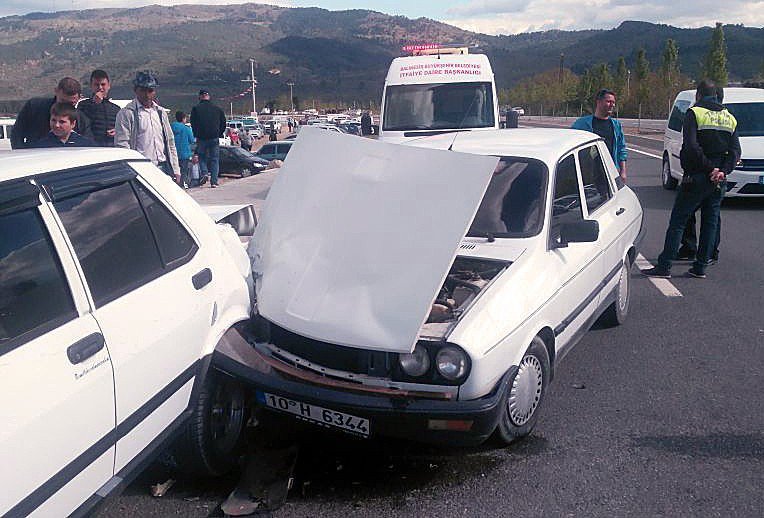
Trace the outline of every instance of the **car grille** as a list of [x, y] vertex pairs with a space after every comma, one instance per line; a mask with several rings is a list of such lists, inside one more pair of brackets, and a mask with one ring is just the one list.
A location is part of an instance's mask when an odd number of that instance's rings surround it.
[[739, 190], [737, 194], [753, 194], [764, 195], [764, 185], [752, 183], [748, 183]]

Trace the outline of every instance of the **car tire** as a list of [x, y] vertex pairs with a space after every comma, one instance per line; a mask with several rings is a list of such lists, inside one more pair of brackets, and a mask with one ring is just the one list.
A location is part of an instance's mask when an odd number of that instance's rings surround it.
[[240, 171], [240, 177], [243, 178], [249, 177], [251, 174], [251, 172], [249, 168], [242, 168]]
[[671, 176], [670, 163], [668, 157], [664, 156], [662, 163], [661, 179], [663, 188], [669, 190], [675, 190], [679, 182]]
[[224, 475], [232, 470], [237, 464], [239, 448], [246, 419], [245, 392], [240, 383], [230, 377], [211, 371], [200, 391], [191, 417], [181, 435], [176, 442], [173, 453], [180, 471], [190, 476], [215, 477]]
[[509, 444], [531, 433], [537, 421], [538, 414], [551, 378], [550, 360], [546, 346], [542, 339], [537, 336], [533, 340], [520, 362], [517, 370], [508, 382], [506, 399], [502, 409], [496, 431], [496, 437], [505, 444]]
[[631, 264], [629, 258], [626, 257], [621, 268], [618, 283], [615, 289], [615, 300], [605, 311], [602, 316], [602, 322], [606, 325], [611, 326], [615, 326], [624, 324], [628, 315], [630, 303], [630, 270]]

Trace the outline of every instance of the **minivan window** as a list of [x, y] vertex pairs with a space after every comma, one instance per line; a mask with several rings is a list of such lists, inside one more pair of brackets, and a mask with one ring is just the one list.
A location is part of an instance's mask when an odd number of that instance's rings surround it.
[[490, 82], [481, 82], [463, 83], [438, 83], [403, 85], [392, 85], [387, 87], [385, 97], [385, 106], [383, 130], [389, 131], [427, 130], [493, 127], [495, 122], [492, 86]]
[[764, 136], [764, 102], [753, 102], [751, 103], [732, 103], [725, 105], [733, 115], [737, 121], [738, 137]]
[[35, 206], [18, 212], [0, 214], [0, 354], [7, 352], [10, 348], [26, 342], [76, 317], [76, 311], [66, 279], [53, 245], [38, 210]]
[[130, 182], [123, 182], [103, 189], [81, 193], [54, 203], [80, 262], [95, 303], [99, 307], [159, 276], [163, 270], [163, 265], [148, 222]]
[[584, 196], [588, 211], [590, 214], [612, 197], [605, 167], [597, 146], [595, 145], [583, 149], [578, 152], [578, 156], [584, 190]]
[[670, 115], [668, 123], [668, 128], [675, 131], [681, 132], [682, 130], [683, 122], [687, 109], [691, 106], [691, 102], [683, 100], [678, 100], [675, 104]]

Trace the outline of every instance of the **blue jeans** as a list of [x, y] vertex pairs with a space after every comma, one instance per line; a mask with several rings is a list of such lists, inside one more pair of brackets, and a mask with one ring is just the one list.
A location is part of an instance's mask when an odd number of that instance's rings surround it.
[[212, 185], [218, 185], [219, 163], [219, 141], [216, 137], [215, 139], [201, 139], [197, 140], [197, 146], [196, 150], [199, 157], [200, 173], [203, 175], [210, 175], [210, 181]]
[[691, 177], [691, 184], [683, 183], [679, 188], [672, 211], [664, 243], [664, 248], [658, 258], [658, 267], [669, 270], [678, 252], [685, 227], [691, 215], [700, 207], [701, 213], [701, 226], [699, 243], [693, 267], [696, 272], [703, 273], [712, 254], [718, 232], [721, 199], [727, 187], [723, 184], [718, 187], [703, 175], [685, 175]]

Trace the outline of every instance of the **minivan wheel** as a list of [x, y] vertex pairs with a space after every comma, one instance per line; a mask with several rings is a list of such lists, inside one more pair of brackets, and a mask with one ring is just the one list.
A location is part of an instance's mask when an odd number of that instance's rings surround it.
[[173, 454], [180, 470], [187, 475], [207, 477], [223, 476], [235, 467], [244, 426], [246, 419], [245, 393], [240, 383], [230, 377], [211, 371], [208, 375], [201, 390], [192, 416], [175, 444]]
[[539, 409], [542, 403], [550, 378], [550, 361], [546, 347], [542, 339], [537, 336], [533, 340], [520, 362], [514, 375], [510, 379], [506, 401], [503, 406], [496, 431], [497, 438], [505, 444], [509, 444], [520, 438], [528, 435], [533, 429], [537, 421]]
[[662, 166], [661, 179], [663, 188], [669, 190], [675, 190], [679, 182], [671, 176], [670, 163], [667, 157], [663, 158]]

